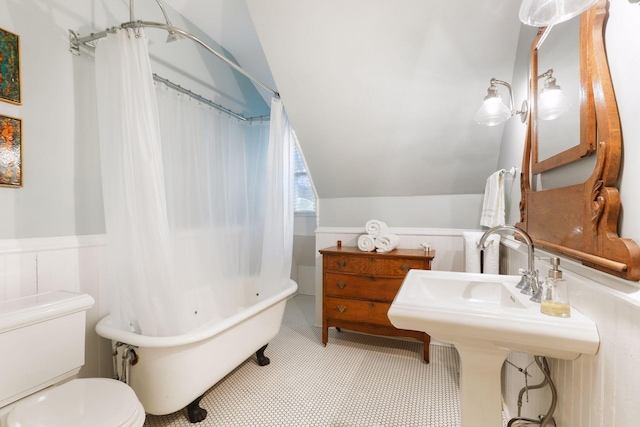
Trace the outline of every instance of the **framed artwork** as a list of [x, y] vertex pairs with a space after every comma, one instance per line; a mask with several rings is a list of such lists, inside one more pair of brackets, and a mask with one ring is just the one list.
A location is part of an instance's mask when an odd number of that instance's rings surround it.
[[0, 100], [15, 104], [21, 104], [21, 90], [20, 67], [20, 55], [19, 36], [0, 28]]
[[21, 187], [23, 182], [22, 166], [22, 120], [17, 118], [0, 115], [0, 186]]

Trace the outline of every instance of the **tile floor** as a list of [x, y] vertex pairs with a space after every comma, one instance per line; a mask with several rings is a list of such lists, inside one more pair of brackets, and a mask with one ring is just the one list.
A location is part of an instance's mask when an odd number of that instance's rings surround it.
[[421, 358], [421, 343], [331, 330], [326, 348], [321, 345], [321, 328], [313, 327], [314, 297], [299, 295], [289, 301], [280, 333], [269, 345], [265, 353], [271, 360], [271, 364], [264, 367], [258, 366], [253, 356], [209, 390], [200, 405], [208, 410], [208, 418], [199, 424], [189, 424], [185, 410], [166, 416], [147, 416], [145, 427], [223, 427], [276, 426], [359, 427], [390, 426], [453, 427], [460, 426], [458, 386], [458, 357], [454, 348], [431, 345], [431, 364], [425, 364]]

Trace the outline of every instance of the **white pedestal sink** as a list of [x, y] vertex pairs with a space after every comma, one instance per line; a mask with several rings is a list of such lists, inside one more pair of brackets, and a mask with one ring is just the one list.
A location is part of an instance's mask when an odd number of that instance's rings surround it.
[[501, 404], [501, 366], [511, 351], [515, 351], [556, 358], [572, 360], [583, 354], [595, 354], [600, 343], [596, 327], [592, 321], [572, 307], [570, 318], [550, 317], [539, 312], [540, 305], [532, 302], [515, 287], [520, 280], [520, 276], [417, 270], [410, 270], [388, 312], [391, 323], [398, 328], [422, 331], [437, 339], [454, 344], [459, 353], [461, 366], [460, 379], [461, 411], [462, 427], [498, 427], [502, 425]]

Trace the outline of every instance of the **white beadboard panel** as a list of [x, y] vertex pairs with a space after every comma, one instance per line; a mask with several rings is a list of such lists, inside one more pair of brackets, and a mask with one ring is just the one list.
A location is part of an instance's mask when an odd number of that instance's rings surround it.
[[9, 300], [23, 296], [34, 295], [37, 291], [36, 254], [32, 253], [22, 254], [10, 253], [5, 255], [0, 255], [4, 262], [4, 299]]
[[[462, 236], [463, 231], [479, 231], [477, 230], [455, 229], [401, 228], [390, 227], [389, 232], [400, 237], [399, 248], [421, 249], [421, 243], [430, 244], [432, 249], [436, 251], [436, 255], [432, 263], [432, 269], [444, 271], [464, 271], [464, 244]], [[360, 235], [365, 234], [364, 227], [319, 227], [316, 231], [316, 250], [336, 245], [339, 239], [344, 246], [357, 246], [357, 240]]]
[[[640, 340], [640, 335], [633, 335], [632, 314], [632, 308], [624, 302], [616, 300], [614, 308], [615, 312], [614, 316], [616, 329], [615, 334], [616, 349], [613, 359], [613, 384], [617, 404], [614, 416], [616, 426], [626, 425], [624, 423], [631, 420], [631, 416], [635, 406], [640, 402], [640, 398], [637, 394], [633, 394], [634, 388], [636, 392], [638, 388], [628, 381], [628, 376], [627, 371], [633, 369], [638, 370], [638, 358], [639, 354], [635, 353], [635, 361], [633, 349], [637, 344], [632, 342]], [[636, 419], [636, 423], [640, 425], [640, 420]], [[625, 385], [622, 387], [616, 387], [619, 385]]]
[[107, 275], [106, 250], [106, 244], [100, 246], [96, 246], [96, 252], [95, 254], [97, 263], [96, 268], [98, 291], [96, 297], [96, 304], [98, 308], [98, 318], [100, 319], [109, 314], [109, 292]]
[[6, 260], [7, 256], [5, 255], [0, 255], [0, 301], [3, 301], [7, 299], [6, 296], [6, 278], [7, 274], [6, 265]]
[[[96, 246], [98, 262], [97, 268], [98, 292], [96, 302], [98, 309], [98, 320], [109, 314], [109, 292], [107, 278], [106, 251], [106, 245]], [[113, 373], [112, 349], [110, 340], [100, 337], [98, 338], [99, 348], [98, 371], [98, 377], [111, 377]]]
[[61, 237], [36, 239], [0, 240], [0, 298], [11, 299], [53, 290], [66, 290], [87, 293], [95, 299], [95, 305], [87, 311], [87, 318], [85, 364], [79, 376], [111, 376], [110, 344], [104, 344], [95, 332], [95, 325], [99, 319], [108, 313], [108, 294], [106, 278], [105, 251], [106, 240], [104, 236], [67, 236]]
[[72, 249], [50, 250], [43, 251], [38, 253], [37, 265], [38, 275], [38, 293], [56, 290], [64, 290], [76, 292], [80, 292], [80, 279], [79, 248]]
[[[558, 390], [558, 406], [554, 414], [558, 426], [601, 427], [624, 427], [637, 425], [640, 418], [640, 339], [640, 286], [635, 282], [626, 281], [583, 266], [571, 260], [562, 258], [561, 267], [568, 282], [572, 307], [582, 312], [596, 323], [600, 338], [600, 347], [596, 356], [583, 355], [574, 361], [550, 359], [553, 380]], [[503, 239], [501, 266], [506, 274], [517, 274], [518, 269], [526, 266], [526, 247], [510, 239]], [[517, 388], [521, 386], [521, 373], [505, 369], [503, 389], [505, 393], [504, 400], [511, 417], [516, 413]], [[530, 405], [548, 409], [540, 401], [549, 398], [550, 393], [547, 389], [544, 393], [530, 393]], [[536, 267], [544, 278], [549, 267], [548, 262], [536, 258]], [[536, 257], [557, 256], [536, 250]]]
[[85, 343], [85, 359], [98, 362], [85, 364], [80, 375], [87, 377], [96, 377], [100, 375], [100, 371], [99, 362], [101, 357], [100, 350], [100, 338], [95, 332], [95, 326], [102, 316], [100, 316], [100, 287], [99, 274], [101, 262], [104, 262], [104, 253], [101, 247], [91, 246], [87, 247], [81, 247], [77, 249], [78, 282], [79, 292], [85, 293], [91, 295], [95, 301], [94, 305], [86, 312], [86, 322], [87, 331]]

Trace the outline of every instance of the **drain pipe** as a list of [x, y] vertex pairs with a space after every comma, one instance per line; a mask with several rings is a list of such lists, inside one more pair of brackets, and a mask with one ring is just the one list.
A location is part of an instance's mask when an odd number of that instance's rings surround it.
[[113, 363], [113, 374], [112, 378], [116, 380], [120, 380], [117, 362], [118, 350], [119, 347], [124, 345], [124, 343], [120, 342], [118, 342], [113, 345], [112, 355]]
[[522, 388], [519, 393], [518, 398], [517, 404], [518, 406], [518, 417], [521, 417], [522, 403], [523, 398], [524, 394], [530, 390], [533, 390], [542, 388], [548, 384], [546, 377], [545, 377], [542, 382], [536, 385], [525, 387]]
[[[535, 361], [545, 378], [540, 384], [532, 386], [526, 386], [520, 390], [518, 400], [518, 417], [511, 419], [506, 426], [511, 427], [530, 426], [534, 425], [542, 427], [556, 427], [556, 423], [552, 416], [557, 405], [557, 391], [553, 382], [551, 379], [550, 370], [546, 358], [539, 356], [534, 356]], [[551, 405], [546, 415], [540, 415], [539, 420], [521, 417], [522, 398], [524, 393], [529, 390], [542, 388], [546, 385], [549, 385], [552, 395]]]
[[[113, 365], [114, 371], [113, 378], [129, 385], [129, 379], [130, 367], [138, 363], [138, 356], [134, 349], [137, 347], [121, 342], [117, 342], [113, 347], [112, 358], [113, 356]], [[118, 348], [122, 346], [124, 347], [121, 360], [122, 368], [122, 374], [118, 368]]]
[[551, 379], [549, 367], [546, 358], [538, 356], [533, 356], [536, 362], [549, 384], [552, 394], [552, 400], [551, 405], [549, 410], [541, 422], [541, 427], [546, 427], [549, 423], [553, 421], [553, 426], [555, 427], [555, 422], [552, 417], [553, 413], [555, 410], [557, 403], [557, 391], [554, 384]]

